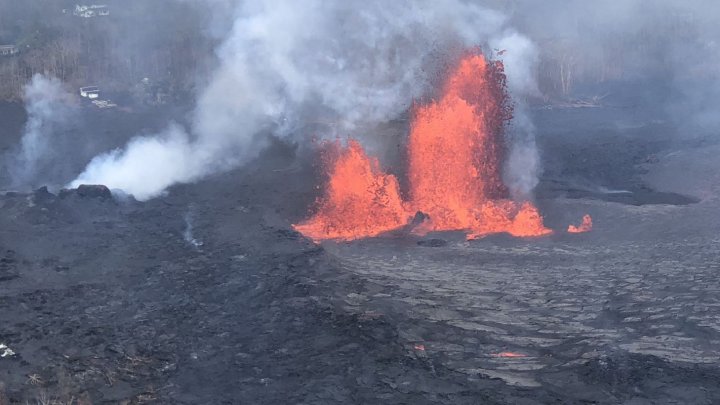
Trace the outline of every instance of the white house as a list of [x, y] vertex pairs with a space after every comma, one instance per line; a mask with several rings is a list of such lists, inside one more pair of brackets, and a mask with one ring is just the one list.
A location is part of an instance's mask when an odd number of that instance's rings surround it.
[[76, 5], [74, 10], [73, 15], [84, 18], [90, 18], [102, 16], [110, 16], [110, 11], [108, 5]]
[[97, 99], [99, 96], [99, 91], [100, 93], [99, 87], [95, 86], [87, 86], [85, 87], [81, 87], [80, 89], [80, 93], [81, 97], [87, 98], [90, 99]]
[[0, 56], [8, 56], [17, 54], [20, 50], [14, 45], [0, 45]]

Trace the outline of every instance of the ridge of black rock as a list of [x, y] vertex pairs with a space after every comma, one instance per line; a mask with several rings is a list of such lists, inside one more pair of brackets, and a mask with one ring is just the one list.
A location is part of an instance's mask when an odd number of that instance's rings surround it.
[[89, 198], [103, 200], [112, 200], [113, 198], [112, 194], [110, 190], [107, 186], [103, 185], [91, 185], [83, 184], [74, 189], [64, 189], [60, 191], [59, 196], [61, 198], [67, 198], [73, 196], [77, 196], [81, 198]]

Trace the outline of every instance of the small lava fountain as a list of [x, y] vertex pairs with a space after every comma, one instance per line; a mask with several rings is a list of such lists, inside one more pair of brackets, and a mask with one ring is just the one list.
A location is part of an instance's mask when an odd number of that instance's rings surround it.
[[377, 159], [368, 157], [359, 143], [352, 139], [345, 148], [338, 143], [331, 145], [328, 152], [329, 180], [326, 186], [324, 197], [318, 201], [317, 213], [310, 219], [293, 227], [298, 231], [314, 240], [332, 239], [343, 240], [350, 240], [374, 236], [401, 227], [407, 223], [411, 215], [400, 196], [398, 181], [394, 176], [386, 174], [381, 170]]
[[569, 233], [583, 233], [591, 231], [593, 224], [591, 216], [586, 214], [583, 217], [581, 224], [577, 226], [573, 225], [569, 225], [567, 231]]

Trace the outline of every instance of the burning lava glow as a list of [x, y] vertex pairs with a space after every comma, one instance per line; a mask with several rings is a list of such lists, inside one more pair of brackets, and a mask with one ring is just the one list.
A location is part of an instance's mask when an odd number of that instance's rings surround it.
[[296, 230], [315, 240], [329, 239], [350, 240], [375, 236], [387, 231], [403, 226], [409, 221], [410, 215], [400, 196], [398, 181], [394, 176], [383, 173], [376, 158], [369, 158], [357, 141], [351, 140], [346, 149], [337, 144], [331, 146], [329, 181], [327, 185], [324, 198], [319, 201], [318, 213], [314, 217], [302, 224], [294, 226]]
[[587, 214], [583, 216], [582, 223], [578, 226], [573, 225], [569, 225], [567, 232], [570, 233], [582, 233], [591, 231], [593, 225], [591, 216]]
[[528, 356], [526, 355], [521, 353], [511, 352], [502, 352], [493, 354], [492, 353], [492, 357], [509, 358], [523, 358]]
[[470, 54], [460, 61], [444, 85], [439, 100], [415, 108], [408, 144], [408, 159], [409, 201], [404, 201], [400, 193], [397, 178], [382, 171], [377, 160], [367, 156], [358, 142], [353, 140], [344, 148], [337, 144], [333, 145], [327, 167], [329, 179], [324, 196], [318, 201], [316, 214], [306, 221], [294, 226], [296, 230], [316, 241], [328, 239], [351, 240], [374, 236], [408, 225], [416, 212], [421, 212], [430, 217], [413, 229], [417, 235], [433, 231], [465, 230], [471, 239], [495, 233], [506, 233], [520, 237], [543, 236], [553, 232], [544, 226], [539, 210], [529, 201], [519, 203], [508, 198], [509, 193], [500, 176], [505, 148], [503, 133], [505, 123], [513, 117], [505, 87], [505, 77], [502, 62], [489, 62], [481, 54]]
[[539, 236], [551, 233], [545, 226], [536, 208], [528, 202], [519, 205], [505, 198], [508, 193], [501, 179], [501, 171], [504, 148], [503, 129], [505, 122], [511, 118], [512, 112], [508, 104], [503, 69], [501, 62], [488, 63], [482, 55], [471, 55], [462, 60], [445, 85], [440, 100], [416, 109], [409, 139], [409, 176], [413, 209], [428, 214], [430, 219], [419, 226], [417, 232], [452, 230], [468, 230], [472, 238], [494, 233], [506, 232], [516, 236]]

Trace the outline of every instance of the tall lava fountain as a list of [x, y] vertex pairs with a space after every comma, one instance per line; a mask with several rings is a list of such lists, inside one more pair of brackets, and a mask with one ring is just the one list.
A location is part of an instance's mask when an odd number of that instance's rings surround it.
[[549, 234], [537, 209], [531, 202], [518, 203], [509, 199], [507, 189], [502, 181], [501, 171], [505, 150], [503, 131], [506, 122], [512, 118], [512, 108], [508, 101], [503, 63], [488, 61], [480, 54], [469, 54], [460, 61], [445, 82], [439, 99], [414, 110], [408, 146], [410, 201], [402, 201], [396, 177], [381, 172], [377, 160], [367, 157], [358, 142], [351, 141], [347, 148], [339, 150], [328, 163], [329, 180], [323, 197], [318, 201], [316, 214], [294, 228], [314, 240], [332, 239], [349, 240], [372, 236], [407, 225], [414, 213], [420, 211], [430, 217], [413, 231], [422, 234], [432, 231], [467, 230], [469, 239], [503, 231], [515, 236], [539, 236]]

